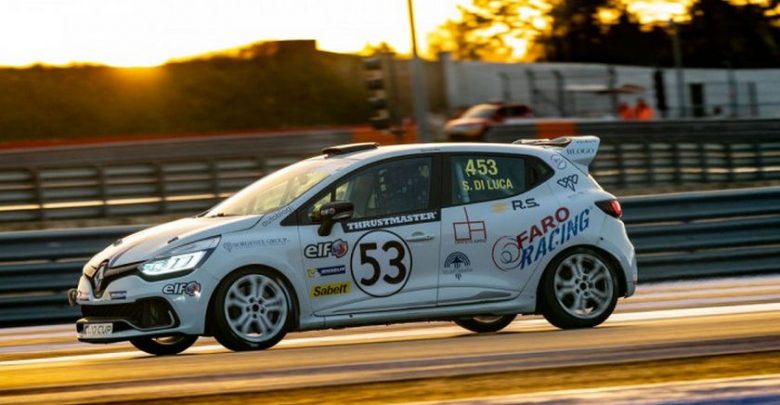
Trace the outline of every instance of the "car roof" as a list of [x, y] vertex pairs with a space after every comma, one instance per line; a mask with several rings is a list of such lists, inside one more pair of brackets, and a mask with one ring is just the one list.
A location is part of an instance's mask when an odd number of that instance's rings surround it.
[[327, 157], [331, 159], [344, 158], [354, 160], [376, 160], [393, 157], [426, 153], [503, 153], [537, 155], [545, 154], [545, 147], [519, 144], [479, 143], [426, 143], [424, 144], [407, 144], [401, 145], [381, 146], [377, 148], [342, 154]]

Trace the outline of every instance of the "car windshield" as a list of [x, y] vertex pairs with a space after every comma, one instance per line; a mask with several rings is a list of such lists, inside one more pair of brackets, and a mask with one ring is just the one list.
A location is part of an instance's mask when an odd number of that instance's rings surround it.
[[255, 182], [221, 203], [205, 214], [206, 217], [238, 216], [255, 215], [271, 212], [287, 205], [292, 202], [305, 192], [353, 161], [347, 159], [314, 159], [300, 162], [281, 169]]
[[488, 118], [492, 117], [498, 108], [498, 107], [491, 105], [477, 105], [468, 109], [461, 117], [464, 118]]

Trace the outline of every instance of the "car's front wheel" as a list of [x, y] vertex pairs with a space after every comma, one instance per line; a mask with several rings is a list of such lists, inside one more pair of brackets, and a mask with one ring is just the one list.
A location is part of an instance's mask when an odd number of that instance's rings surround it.
[[595, 327], [605, 321], [614, 310], [619, 293], [615, 270], [601, 254], [588, 248], [575, 248], [552, 261], [543, 276], [540, 294], [542, 314], [553, 325], [563, 329]]
[[291, 296], [285, 283], [271, 272], [255, 269], [237, 271], [224, 279], [217, 290], [213, 307], [214, 335], [218, 342], [227, 348], [235, 351], [258, 350], [271, 347], [280, 341], [288, 331], [293, 311]]
[[511, 315], [492, 315], [476, 316], [468, 318], [463, 318], [455, 320], [456, 324], [468, 330], [479, 333], [497, 332], [503, 329], [511, 323], [517, 316], [513, 314]]
[[190, 335], [173, 335], [175, 336], [158, 337], [150, 338], [144, 337], [131, 339], [130, 342], [136, 348], [144, 352], [155, 355], [174, 355], [182, 352], [194, 344], [198, 338], [198, 336]]

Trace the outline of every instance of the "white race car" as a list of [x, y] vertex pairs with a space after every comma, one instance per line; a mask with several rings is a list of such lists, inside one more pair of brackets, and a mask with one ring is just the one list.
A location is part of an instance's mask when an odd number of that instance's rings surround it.
[[636, 256], [621, 221], [621, 207], [614, 196], [602, 190], [587, 171], [599, 147], [599, 138], [588, 136], [499, 144], [425, 144], [379, 147], [375, 144], [351, 144], [324, 149], [322, 155], [296, 163], [259, 180], [202, 215], [152, 227], [115, 242], [87, 262], [73, 299], [82, 308], [83, 318], [76, 323], [79, 341], [102, 343], [128, 340], [139, 349], [152, 354], [174, 354], [189, 348], [199, 336], [214, 336], [223, 346], [236, 351], [270, 348], [291, 331], [427, 320], [449, 320], [474, 332], [494, 332], [506, 327], [518, 314], [541, 314], [559, 328], [596, 327], [612, 313], [618, 298], [633, 295], [637, 278]]

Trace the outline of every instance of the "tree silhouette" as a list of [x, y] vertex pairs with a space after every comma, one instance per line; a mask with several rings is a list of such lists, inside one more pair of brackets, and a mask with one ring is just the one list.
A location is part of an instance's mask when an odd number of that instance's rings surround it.
[[[429, 38], [432, 51], [451, 51], [458, 60], [514, 61], [520, 58], [519, 51], [526, 51], [524, 60], [533, 60], [669, 66], [673, 64], [670, 29], [664, 20], [642, 25], [637, 17], [627, 11], [626, 3], [613, 0], [515, 0], [503, 1], [475, 0], [470, 7], [461, 7], [461, 19], [444, 22]], [[698, 0], [690, 7], [688, 19], [677, 26], [682, 45], [683, 57], [686, 66], [707, 67], [780, 67], [780, 0], [754, 1], [740, 0], [736, 3], [723, 0]], [[605, 10], [618, 17], [608, 22], [599, 16]]]

